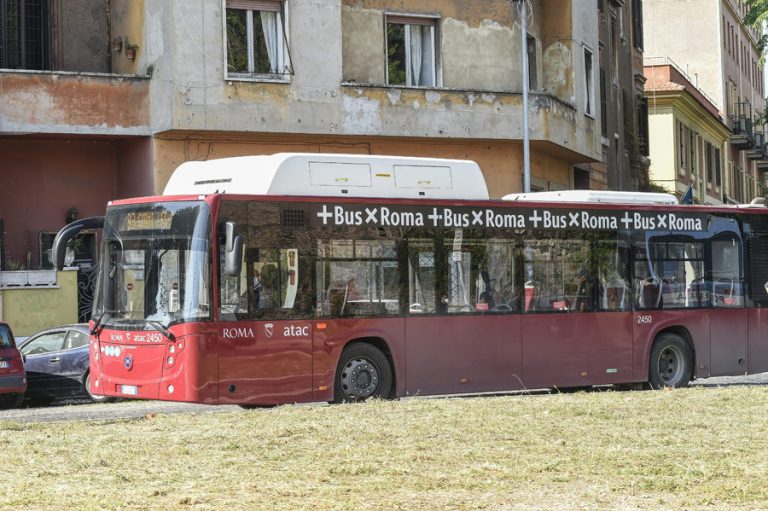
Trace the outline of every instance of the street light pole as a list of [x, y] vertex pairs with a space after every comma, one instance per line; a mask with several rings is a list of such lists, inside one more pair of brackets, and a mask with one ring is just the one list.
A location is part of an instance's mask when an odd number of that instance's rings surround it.
[[521, 50], [522, 56], [523, 90], [522, 94], [523, 98], [523, 105], [522, 109], [523, 117], [523, 177], [524, 193], [530, 193], [531, 190], [530, 185], [530, 153], [529, 128], [528, 123], [529, 119], [528, 108], [529, 76], [527, 48], [527, 0], [516, 0], [521, 2]]

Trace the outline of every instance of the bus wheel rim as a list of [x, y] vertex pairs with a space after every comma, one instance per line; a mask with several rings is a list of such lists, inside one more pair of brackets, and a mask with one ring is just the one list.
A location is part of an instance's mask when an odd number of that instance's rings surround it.
[[679, 348], [675, 346], [667, 346], [660, 354], [658, 364], [659, 374], [663, 382], [668, 385], [673, 385], [679, 382], [683, 369], [683, 355]]
[[378, 370], [372, 362], [364, 358], [355, 358], [346, 363], [341, 374], [341, 383], [344, 393], [349, 397], [355, 399], [363, 399], [372, 395], [376, 390], [380, 379]]

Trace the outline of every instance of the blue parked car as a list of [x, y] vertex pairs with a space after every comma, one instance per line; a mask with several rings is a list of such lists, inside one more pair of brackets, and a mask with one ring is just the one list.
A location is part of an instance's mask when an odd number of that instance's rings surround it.
[[89, 333], [87, 324], [72, 324], [45, 330], [28, 338], [18, 346], [24, 361], [28, 384], [25, 396], [34, 402], [46, 403], [58, 398], [81, 396], [89, 397], [93, 402], [105, 402], [110, 398], [91, 395], [88, 390], [90, 373], [89, 368]]

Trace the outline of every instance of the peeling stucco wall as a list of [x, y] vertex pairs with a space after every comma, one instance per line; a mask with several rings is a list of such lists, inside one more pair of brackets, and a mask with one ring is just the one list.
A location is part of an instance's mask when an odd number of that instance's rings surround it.
[[383, 46], [385, 41], [384, 24], [384, 17], [381, 11], [352, 8], [342, 8], [342, 44], [343, 66], [343, 81], [348, 82], [355, 82], [369, 84], [385, 84], [385, 74], [386, 60]]
[[442, 63], [444, 85], [457, 88], [503, 91], [513, 90], [518, 91], [522, 89], [522, 75], [519, 70], [521, 60], [520, 49], [520, 29], [514, 30], [495, 21], [488, 19], [483, 20], [478, 26], [473, 27], [464, 21], [447, 18], [442, 21]]
[[[121, 39], [122, 47], [119, 51], [113, 51], [111, 60], [112, 72], [126, 74], [139, 73], [143, 68], [143, 60], [142, 55], [146, 50], [144, 42], [144, 23], [145, 19], [144, 0], [110, 0], [111, 12], [111, 31], [109, 44], [112, 45], [115, 39]], [[135, 60], [127, 59], [125, 48], [126, 44], [138, 45]]]
[[544, 70], [543, 83], [544, 89], [558, 97], [574, 101], [575, 97], [573, 88], [574, 76], [575, 72], [573, 58], [569, 45], [556, 41], [547, 47], [543, 52]]
[[149, 135], [149, 111], [148, 80], [140, 78], [109, 77], [78, 74], [53, 74], [42, 72], [4, 72], [0, 80], [0, 132], [94, 134]]
[[[520, 32], [515, 23], [517, 12], [508, 2], [497, 0], [486, 2], [447, 1], [443, 2], [288, 0], [287, 28], [294, 74], [283, 83], [226, 79], [223, 51], [224, 36], [221, 1], [207, 0], [186, 4], [186, 9], [162, 9], [155, 0], [147, 0], [148, 11], [157, 11], [165, 21], [154, 25], [167, 27], [162, 47], [148, 43], [147, 64], [153, 66], [152, 105], [152, 125], [155, 133], [167, 130], [229, 132], [294, 133], [322, 135], [496, 139], [522, 139], [520, 48]], [[441, 88], [385, 87], [384, 12], [439, 14], [440, 63], [443, 79]], [[542, 85], [546, 84], [556, 96], [545, 110], [532, 102], [529, 114], [532, 139], [556, 141], [587, 159], [599, 159], [598, 145], [591, 136], [593, 119], [575, 115], [580, 108], [574, 101], [573, 81], [574, 63], [567, 41], [554, 40], [547, 56], [557, 69], [538, 73]], [[530, 33], [538, 37], [543, 22], [537, 1], [530, 25]], [[548, 59], [538, 55], [538, 66], [547, 66]]]

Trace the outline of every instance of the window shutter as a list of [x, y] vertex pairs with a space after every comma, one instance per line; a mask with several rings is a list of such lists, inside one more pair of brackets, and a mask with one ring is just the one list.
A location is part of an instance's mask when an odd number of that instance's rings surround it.
[[281, 12], [283, 2], [279, 0], [227, 0], [226, 4], [227, 8], [261, 11], [276, 11]]

